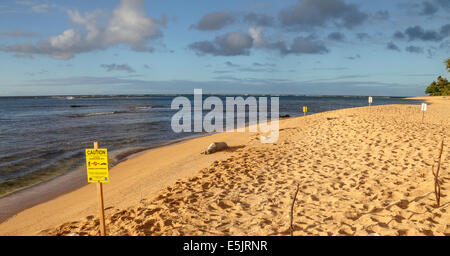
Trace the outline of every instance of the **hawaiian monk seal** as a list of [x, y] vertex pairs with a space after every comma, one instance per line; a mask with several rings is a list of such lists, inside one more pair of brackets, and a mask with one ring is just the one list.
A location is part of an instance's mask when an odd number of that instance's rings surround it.
[[213, 142], [215, 143], [211, 143], [207, 149], [207, 150], [204, 151], [204, 154], [211, 154], [228, 148], [228, 145], [224, 142]]

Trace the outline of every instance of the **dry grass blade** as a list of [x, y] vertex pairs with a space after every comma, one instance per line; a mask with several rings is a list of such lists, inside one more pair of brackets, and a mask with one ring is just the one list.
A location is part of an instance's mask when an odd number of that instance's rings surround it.
[[441, 191], [440, 185], [439, 174], [441, 161], [443, 149], [444, 142], [444, 138], [441, 143], [440, 151], [437, 165], [436, 172], [434, 170], [435, 165], [433, 165], [432, 169], [432, 173], [434, 177], [434, 184], [436, 203], [437, 207], [440, 207], [440, 199], [441, 195], [440, 191]]
[[296, 199], [299, 189], [299, 184], [297, 184], [297, 188], [295, 193], [294, 196], [291, 207], [290, 220], [290, 233], [292, 237], [293, 235], [293, 230], [294, 232], [293, 225], [293, 214], [294, 206]]

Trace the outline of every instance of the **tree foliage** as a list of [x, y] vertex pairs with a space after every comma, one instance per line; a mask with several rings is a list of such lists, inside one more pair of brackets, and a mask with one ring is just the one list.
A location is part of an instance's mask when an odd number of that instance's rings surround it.
[[[434, 81], [426, 88], [425, 93], [430, 95], [431, 96], [450, 96], [450, 84], [448, 80], [439, 76], [437, 80], [438, 81]], [[450, 58], [449, 58], [445, 60], [447, 70], [450, 72]]]

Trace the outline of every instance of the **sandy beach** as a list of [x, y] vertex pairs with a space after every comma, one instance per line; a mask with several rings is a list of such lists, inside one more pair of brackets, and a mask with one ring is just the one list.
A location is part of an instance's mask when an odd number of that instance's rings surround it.
[[[295, 202], [293, 218], [294, 235], [367, 235], [371, 233], [382, 235], [450, 235], [450, 203], [448, 195], [450, 188], [450, 99], [441, 97], [420, 97], [429, 104], [423, 123], [419, 105], [392, 105], [351, 108], [280, 120], [280, 138], [276, 144], [262, 144], [257, 133], [220, 133], [146, 151], [114, 166], [110, 171], [110, 183], [104, 186], [107, 235], [290, 235], [290, 210], [297, 184], [300, 188]], [[0, 223], [0, 235], [66, 235], [72, 233], [83, 235], [99, 235], [95, 184], [88, 184], [49, 201], [31, 207]], [[441, 207], [436, 207], [432, 167], [438, 159], [440, 143], [445, 138], [441, 162]], [[211, 142], [224, 141], [230, 146], [228, 150], [209, 155], [201, 154]]]

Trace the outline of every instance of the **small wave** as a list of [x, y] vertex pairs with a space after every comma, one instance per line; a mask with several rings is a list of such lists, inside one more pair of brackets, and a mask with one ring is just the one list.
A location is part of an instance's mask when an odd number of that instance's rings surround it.
[[156, 105], [152, 106], [152, 108], [170, 108], [170, 106], [159, 105]]
[[82, 117], [98, 116], [107, 115], [119, 114], [126, 113], [131, 113], [128, 111], [109, 111], [107, 112], [101, 112], [89, 113], [77, 114], [69, 116], [70, 117], [75, 117], [73, 118]]
[[108, 115], [115, 114], [115, 111], [110, 111], [112, 112], [105, 112], [89, 113], [79, 114], [73, 115], [70, 117], [84, 117], [95, 116]]
[[130, 109], [135, 110], [145, 110], [150, 109], [153, 107], [151, 106], [137, 106], [133, 107]]
[[145, 105], [143, 106], [138, 106], [130, 107], [130, 110], [135, 111], [139, 111], [153, 109], [165, 109], [170, 108], [170, 106], [158, 105]]
[[77, 108], [86, 107], [90, 107], [86, 105], [70, 105], [71, 108]]
[[[45, 96], [51, 99], [66, 100], [72, 100], [76, 98], [77, 97], [71, 96]], [[40, 97], [35, 97], [38, 98]]]

